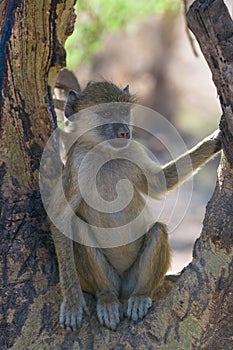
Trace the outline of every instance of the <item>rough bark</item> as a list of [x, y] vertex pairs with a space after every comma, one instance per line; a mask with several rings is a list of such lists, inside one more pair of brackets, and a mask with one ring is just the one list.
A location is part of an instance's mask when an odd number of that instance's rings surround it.
[[51, 130], [51, 114], [53, 122], [53, 111], [50, 92], [54, 85], [55, 78], [64, 61], [64, 51], [62, 46], [72, 27], [66, 27], [71, 21], [73, 1], [44, 0], [43, 5], [37, 5], [37, 1], [9, 1], [3, 0], [0, 4], [1, 23], [5, 22], [0, 32], [1, 46], [0, 62], [1, 112], [1, 159], [0, 169], [1, 189], [0, 193], [1, 203], [1, 282], [4, 286], [3, 292], [1, 322], [1, 349], [11, 348], [15, 350], [40, 349], [164, 349], [172, 350], [203, 349], [232, 349], [233, 309], [232, 239], [233, 225], [233, 144], [232, 140], [233, 100], [232, 78], [233, 70], [233, 23], [222, 0], [195, 1], [188, 14], [188, 23], [197, 38], [212, 72], [223, 109], [222, 124], [224, 152], [218, 174], [218, 179], [215, 191], [207, 207], [202, 234], [195, 244], [192, 263], [183, 270], [181, 276], [169, 294], [154, 305], [146, 318], [137, 324], [124, 320], [115, 333], [100, 326], [97, 320], [94, 299], [86, 294], [90, 317], [85, 316], [80, 332], [66, 333], [60, 329], [58, 323], [58, 312], [61, 299], [55, 255], [49, 233], [41, 228], [46, 214], [43, 210], [38, 189], [38, 173], [40, 156]]
[[[40, 158], [46, 142], [56, 124], [56, 120], [51, 101], [51, 93], [59, 71], [65, 64], [65, 51], [63, 47], [65, 39], [73, 31], [74, 15], [73, 8], [74, 0], [16, 1], [2, 0], [0, 4], [0, 149], [0, 209], [1, 217], [0, 226], [1, 248], [0, 260], [1, 272], [1, 335], [0, 345], [1, 349], [10, 348], [16, 341], [29, 314], [30, 305], [39, 300], [39, 297], [49, 291], [58, 281], [58, 275], [53, 245], [49, 233], [42, 228], [46, 215], [41, 202], [38, 181]], [[40, 324], [41, 320], [37, 312], [34, 317]], [[46, 319], [48, 310], [41, 316]], [[46, 302], [41, 305], [46, 311]], [[17, 349], [28, 348], [24, 346]]]

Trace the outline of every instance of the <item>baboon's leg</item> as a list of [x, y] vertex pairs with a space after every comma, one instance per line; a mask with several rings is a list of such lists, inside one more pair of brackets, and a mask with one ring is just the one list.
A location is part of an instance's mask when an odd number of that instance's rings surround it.
[[136, 321], [142, 318], [147, 314], [149, 308], [152, 304], [151, 295], [159, 286], [170, 265], [170, 249], [166, 227], [167, 226], [161, 223], [157, 223], [144, 235], [144, 242], [140, 254], [135, 262], [129, 270], [124, 275], [122, 279], [122, 286], [120, 296], [122, 299], [128, 298], [127, 309], [127, 317]]
[[75, 243], [74, 246], [74, 255], [81, 286], [83, 290], [93, 294], [97, 297], [97, 313], [100, 323], [107, 326], [109, 328], [115, 330], [119, 322], [122, 311], [121, 305], [118, 299], [121, 283], [120, 278], [114, 268], [108, 262], [101, 249], [82, 245]]

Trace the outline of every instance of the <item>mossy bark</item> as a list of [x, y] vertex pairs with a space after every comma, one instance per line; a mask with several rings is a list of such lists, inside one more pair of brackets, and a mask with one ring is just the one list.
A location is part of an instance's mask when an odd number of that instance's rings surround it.
[[1, 286], [2, 290], [1, 311], [1, 348], [18, 350], [47, 349], [160, 349], [174, 350], [202, 349], [232, 349], [233, 309], [232, 239], [233, 229], [233, 130], [232, 126], [233, 114], [233, 90], [232, 86], [233, 54], [233, 23], [222, 0], [195, 1], [188, 13], [188, 23], [197, 38], [212, 72], [223, 110], [221, 125], [223, 136], [223, 153], [215, 191], [208, 205], [201, 235], [195, 244], [193, 252], [193, 261], [185, 268], [169, 294], [153, 305], [147, 317], [137, 324], [124, 320], [115, 333], [100, 326], [97, 320], [95, 308], [95, 300], [89, 295], [85, 295], [90, 311], [90, 316], [85, 316], [79, 332], [66, 333], [58, 326], [58, 315], [61, 298], [56, 260], [50, 234], [43, 224], [46, 216], [41, 202], [38, 183], [39, 162], [46, 141], [56, 125], [51, 96], [58, 72], [65, 63], [64, 40], [72, 32], [73, 22], [73, 1], [45, 0], [41, 4], [36, 1], [11, 1], [3, 0], [0, 4], [0, 20], [2, 24], [0, 31], [0, 83], [1, 93], [0, 138], [1, 146], [0, 181], [1, 221], [0, 225], [1, 241]]

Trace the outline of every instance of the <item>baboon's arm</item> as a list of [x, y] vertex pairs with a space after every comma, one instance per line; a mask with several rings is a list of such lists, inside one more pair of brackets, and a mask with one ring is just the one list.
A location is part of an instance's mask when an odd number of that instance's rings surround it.
[[136, 176], [133, 180], [139, 190], [153, 198], [159, 198], [159, 196], [173, 189], [178, 186], [192, 175], [198, 169], [205, 163], [213, 157], [217, 152], [221, 150], [220, 131], [218, 130], [203, 140], [194, 147], [176, 159], [166, 164], [161, 168], [152, 160], [148, 156], [144, 150], [140, 150], [137, 154], [138, 159], [140, 159], [141, 169], [141, 176]]
[[167, 191], [171, 190], [183, 182], [188, 178], [193, 175], [193, 173], [214, 156], [217, 152], [221, 150], [220, 131], [218, 130], [214, 132], [214, 133], [207, 137], [186, 153], [182, 155], [175, 160], [170, 162], [162, 167], [162, 171], [165, 177], [167, 186]]

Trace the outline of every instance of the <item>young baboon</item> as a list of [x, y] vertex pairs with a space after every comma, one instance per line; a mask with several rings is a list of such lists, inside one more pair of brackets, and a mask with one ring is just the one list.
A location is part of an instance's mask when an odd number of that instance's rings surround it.
[[[124, 314], [130, 319], [137, 321], [145, 316], [152, 304], [152, 295], [159, 287], [170, 265], [170, 250], [166, 226], [164, 223], [158, 222], [146, 226], [146, 219], [139, 217], [146, 205], [145, 196], [157, 198], [164, 192], [171, 190], [188, 177], [198, 168], [222, 148], [218, 131], [214, 133], [188, 152], [161, 168], [150, 158], [140, 144], [132, 140], [132, 132], [130, 124], [131, 107], [135, 99], [129, 92], [128, 85], [124, 90], [111, 83], [105, 82], [90, 82], [82, 92], [69, 91], [65, 107], [68, 129], [77, 128], [80, 137], [71, 145], [66, 156], [63, 172], [63, 189], [59, 186], [54, 189], [54, 195], [50, 207], [53, 222], [58, 218], [62, 223], [62, 233], [52, 223], [51, 228], [56, 250], [59, 267], [60, 281], [63, 298], [60, 310], [60, 325], [75, 330], [81, 323], [83, 314], [87, 309], [82, 290], [95, 295], [97, 299], [97, 314], [101, 324], [115, 330]], [[93, 198], [96, 194], [92, 185], [93, 180], [98, 193], [108, 208], [119, 197], [127, 202], [125, 206], [114, 211], [103, 210], [99, 202], [93, 206], [89, 203], [96, 203]], [[130, 190], [122, 185], [124, 189], [118, 197], [117, 186], [121, 180], [129, 180], [131, 184]], [[111, 230], [119, 233], [119, 237], [112, 236], [115, 243], [111, 242]], [[69, 206], [63, 205], [63, 190]], [[110, 240], [103, 244], [110, 230]], [[142, 230], [141, 235], [134, 234], [134, 230]], [[99, 159], [105, 160], [99, 168]], [[79, 111], [76, 120], [73, 115]], [[135, 220], [137, 224], [127, 225]], [[94, 152], [88, 159], [89, 151]], [[72, 233], [67, 236], [66, 229]], [[122, 300], [126, 301], [123, 308]], [[91, 107], [88, 113], [86, 107]], [[139, 160], [139, 165], [133, 160]], [[102, 236], [101, 229], [105, 230]]]

